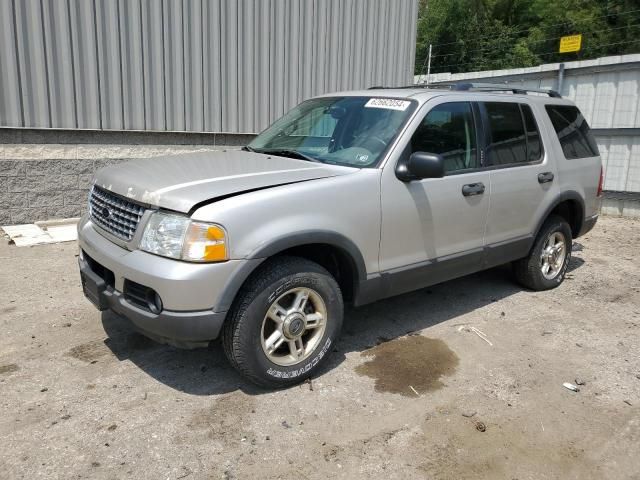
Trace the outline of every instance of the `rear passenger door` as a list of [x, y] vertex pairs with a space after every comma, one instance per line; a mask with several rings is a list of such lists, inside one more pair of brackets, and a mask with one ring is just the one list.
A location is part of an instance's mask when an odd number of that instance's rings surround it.
[[527, 255], [538, 222], [559, 192], [556, 167], [544, 145], [549, 143], [549, 132], [543, 129], [543, 123], [535, 120], [545, 113], [535, 103], [529, 104], [523, 102], [497, 101], [479, 102], [485, 135], [485, 162], [491, 173], [491, 199], [485, 237], [488, 266], [504, 263]]

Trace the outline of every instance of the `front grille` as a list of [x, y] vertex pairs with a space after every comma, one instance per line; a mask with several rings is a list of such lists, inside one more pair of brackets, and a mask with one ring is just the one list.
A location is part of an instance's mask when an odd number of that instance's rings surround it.
[[99, 226], [108, 232], [121, 239], [129, 242], [133, 237], [135, 233], [139, 222], [144, 212], [144, 207], [112, 193], [99, 187], [94, 186], [91, 192], [89, 200], [89, 208], [90, 218]]

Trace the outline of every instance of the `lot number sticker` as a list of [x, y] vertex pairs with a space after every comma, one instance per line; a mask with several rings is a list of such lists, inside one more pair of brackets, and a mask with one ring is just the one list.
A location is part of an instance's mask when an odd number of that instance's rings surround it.
[[401, 100], [384, 98], [371, 98], [365, 105], [365, 107], [372, 108], [377, 108], [390, 109], [394, 110], [403, 111], [407, 109], [410, 104], [410, 101]]

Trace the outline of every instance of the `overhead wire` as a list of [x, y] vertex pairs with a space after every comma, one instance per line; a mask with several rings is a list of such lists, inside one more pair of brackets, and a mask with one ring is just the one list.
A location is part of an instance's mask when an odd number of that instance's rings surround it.
[[[625, 15], [635, 13], [640, 13], [640, 9], [639, 9], [622, 12], [616, 12], [608, 14], [591, 17], [590, 19], [580, 20], [580, 22], [587, 21], [599, 18], [605, 18], [607, 17]], [[524, 29], [512, 31], [507, 33], [507, 35], [515, 35], [524, 32], [528, 32], [537, 27], [529, 27]], [[545, 25], [545, 28], [551, 28], [551, 27], [567, 25], [567, 23], [579, 23], [577, 22], [570, 22], [566, 21], [558, 23], [549, 25]], [[462, 41], [456, 41], [437, 44], [432, 44], [433, 47], [445, 46], [449, 45], [458, 44]], [[473, 38], [465, 41], [472, 41], [474, 42], [481, 39], [485, 39], [492, 38], [492, 35], [486, 35]], [[464, 39], [462, 42], [465, 43]]]
[[[581, 34], [586, 36], [598, 33], [614, 31], [620, 30], [626, 28], [639, 27], [640, 23], [636, 23], [629, 25], [608, 29], [603, 29], [591, 31], [581, 32]], [[559, 36], [551, 37], [547, 37], [542, 39], [536, 40], [526, 40], [526, 37], [521, 38], [526, 41], [526, 45], [542, 43], [552, 40], [563, 38], [568, 35], [561, 35]], [[492, 51], [495, 47], [483, 47], [477, 49], [465, 51], [465, 53], [482, 52]], [[443, 54], [435, 54], [431, 56], [432, 60], [435, 58], [442, 58], [457, 55], [454, 51], [453, 53]]]
[[[468, 65], [474, 65], [478, 63], [474, 61], [466, 62], [443, 65], [437, 65], [437, 69], [442, 71], [433, 72], [432, 70], [431, 74], [443, 73], [447, 73], [447, 69], [451, 67], [458, 67]], [[618, 42], [614, 42], [598, 45], [601, 47], [618, 45], [627, 44], [640, 43], [640, 38], [632, 40]], [[535, 56], [542, 57], [556, 54], [560, 53], [557, 50], [552, 52], [538, 53], [534, 53]], [[500, 68], [486, 68], [486, 70], [495, 70]], [[508, 67], [511, 68], [528, 68], [526, 67]]]

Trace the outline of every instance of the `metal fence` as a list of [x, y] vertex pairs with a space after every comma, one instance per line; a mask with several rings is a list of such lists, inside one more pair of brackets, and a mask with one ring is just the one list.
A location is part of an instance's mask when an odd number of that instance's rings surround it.
[[413, 74], [418, 0], [0, 0], [0, 127], [256, 133], [301, 100], [320, 93], [371, 86], [409, 83]]
[[[582, 111], [593, 130], [600, 150], [605, 171], [604, 190], [619, 192], [640, 192], [640, 53], [589, 60], [564, 63], [562, 74], [560, 64], [550, 64], [527, 68], [453, 74], [449, 73], [432, 74], [429, 79], [432, 83], [444, 81], [470, 81], [513, 84], [525, 87], [559, 90], [563, 96], [574, 101]], [[426, 78], [422, 76], [414, 78], [416, 82], [424, 82]]]

